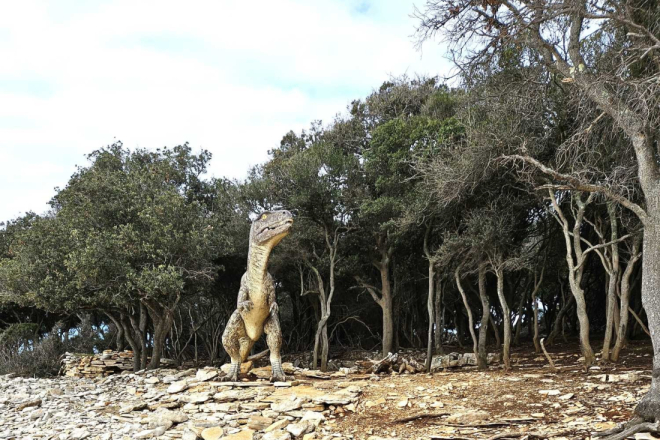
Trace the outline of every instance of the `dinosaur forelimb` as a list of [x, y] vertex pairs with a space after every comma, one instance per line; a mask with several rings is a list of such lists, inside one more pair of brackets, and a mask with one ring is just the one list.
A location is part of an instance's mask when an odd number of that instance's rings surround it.
[[243, 301], [238, 304], [238, 309], [240, 314], [251, 311], [253, 307], [253, 302], [249, 300], [245, 301]]

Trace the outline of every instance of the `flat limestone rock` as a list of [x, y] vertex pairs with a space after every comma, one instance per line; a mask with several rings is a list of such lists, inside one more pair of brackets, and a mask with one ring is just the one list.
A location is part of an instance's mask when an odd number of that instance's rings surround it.
[[187, 381], [183, 380], [181, 381], [173, 382], [167, 389], [167, 393], [174, 394], [179, 393], [187, 389], [188, 387]]
[[316, 427], [318, 427], [320, 423], [325, 421], [326, 419], [324, 415], [322, 413], [313, 411], [307, 411], [303, 417], [301, 422], [307, 422], [315, 426]]
[[204, 382], [212, 379], [218, 376], [218, 371], [214, 369], [202, 369], [197, 371], [196, 375], [196, 379], [197, 381]]
[[245, 429], [237, 433], [226, 436], [224, 439], [229, 440], [253, 440], [254, 436], [254, 431], [250, 429]]
[[271, 408], [275, 411], [280, 412], [287, 412], [291, 411], [296, 410], [302, 407], [303, 400], [299, 398], [296, 398], [291, 400], [283, 400], [277, 403], [271, 404]]
[[147, 403], [145, 402], [134, 402], [122, 406], [119, 411], [120, 414], [124, 414], [129, 413], [135, 411], [139, 411], [143, 410], [147, 408]]
[[488, 412], [479, 410], [470, 410], [463, 413], [459, 413], [453, 414], [449, 416], [444, 421], [448, 423], [463, 424], [471, 424], [484, 421], [490, 418], [490, 414]]
[[248, 400], [252, 400], [257, 396], [257, 392], [252, 389], [248, 389], [244, 390], [228, 390], [217, 393], [213, 395], [213, 399], [217, 402], [227, 402]]
[[169, 422], [176, 423], [182, 423], [187, 421], [188, 417], [185, 413], [178, 411], [171, 411], [167, 409], [159, 409], [152, 413], [149, 418], [152, 422], [160, 424], [161, 423]]
[[216, 440], [220, 439], [224, 435], [224, 431], [222, 427], [216, 426], [217, 427], [212, 427], [204, 429], [201, 433], [201, 437], [205, 440]]
[[318, 404], [337, 405], [346, 405], [351, 403], [355, 401], [356, 397], [348, 394], [340, 394], [337, 393], [333, 394], [325, 394], [313, 398], [313, 402]]
[[301, 422], [297, 423], [291, 424], [286, 427], [286, 430], [295, 438], [301, 437], [304, 434], [310, 431], [310, 425], [306, 422]]
[[291, 440], [292, 438], [291, 434], [287, 431], [283, 430], [277, 430], [266, 433], [262, 438], [262, 440]]
[[210, 393], [206, 392], [201, 392], [197, 393], [193, 393], [186, 395], [181, 396], [181, 401], [186, 401], [184, 402], [198, 404], [206, 402], [211, 399], [211, 397]]
[[[245, 375], [246, 374], [252, 370], [253, 363], [252, 361], [248, 361], [246, 362], [241, 364], [241, 368], [240, 373], [241, 374]], [[221, 366], [221, 371], [225, 373], [225, 374], [229, 374], [229, 373], [231, 369], [231, 364], [225, 364]]]
[[70, 433], [69, 438], [75, 440], [80, 440], [88, 438], [91, 434], [85, 429], [83, 428], [76, 428]]
[[299, 398], [305, 401], [312, 401], [314, 397], [322, 396], [327, 393], [323, 391], [310, 386], [296, 386], [298, 387], [281, 388], [276, 389], [272, 394], [263, 400], [267, 402], [275, 402], [288, 399]]
[[273, 431], [277, 431], [281, 430], [287, 426], [290, 422], [289, 420], [285, 419], [281, 419], [267, 427], [264, 431], [267, 433]]
[[248, 428], [258, 431], [263, 430], [272, 425], [273, 419], [267, 417], [259, 416], [251, 416], [248, 420], [247, 424]]
[[165, 427], [158, 427], [158, 428], [147, 430], [142, 431], [137, 433], [133, 435], [133, 438], [138, 439], [142, 439], [157, 438], [161, 436], [165, 433], [166, 429]]
[[272, 375], [272, 368], [269, 366], [265, 366], [267, 367], [263, 367], [251, 369], [250, 374], [255, 376], [260, 379], [269, 379]]

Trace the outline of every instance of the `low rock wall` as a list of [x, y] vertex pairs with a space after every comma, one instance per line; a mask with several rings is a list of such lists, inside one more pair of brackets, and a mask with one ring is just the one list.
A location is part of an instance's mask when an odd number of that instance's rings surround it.
[[[83, 354], [67, 353], [62, 357], [61, 364], [60, 374], [71, 377], [85, 377], [89, 378], [102, 377], [133, 370], [133, 352], [129, 350], [119, 352], [110, 350], [106, 350], [101, 353], [95, 354]], [[162, 366], [174, 366], [174, 361], [167, 359], [161, 359]]]

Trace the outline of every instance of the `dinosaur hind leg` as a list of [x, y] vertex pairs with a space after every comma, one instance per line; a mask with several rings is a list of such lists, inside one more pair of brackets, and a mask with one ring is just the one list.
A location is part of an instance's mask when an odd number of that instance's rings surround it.
[[231, 367], [230, 372], [221, 380], [226, 381], [237, 381], [242, 359], [241, 356], [241, 342], [248, 337], [243, 319], [237, 309], [231, 316], [223, 332], [222, 341], [223, 346], [231, 358]]
[[247, 359], [252, 348], [255, 343], [256, 342], [252, 340], [248, 337], [245, 337], [240, 339], [239, 343], [240, 347], [240, 356], [241, 362], [245, 362]]
[[280, 352], [282, 341], [282, 335], [278, 316], [273, 311], [266, 320], [264, 327], [264, 331], [266, 334], [267, 344], [270, 351], [270, 360], [272, 368], [272, 375], [271, 380], [272, 382], [279, 381], [286, 381], [286, 377], [282, 368]]

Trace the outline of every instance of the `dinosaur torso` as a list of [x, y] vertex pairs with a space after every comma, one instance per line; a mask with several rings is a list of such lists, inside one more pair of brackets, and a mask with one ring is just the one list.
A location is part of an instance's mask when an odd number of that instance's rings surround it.
[[270, 274], [266, 272], [253, 277], [248, 269], [242, 280], [242, 284], [245, 283], [245, 287], [247, 291], [247, 300], [252, 303], [251, 309], [241, 313], [248, 336], [253, 340], [258, 339], [262, 334], [265, 321], [269, 316], [272, 303], [274, 300], [274, 283]]

